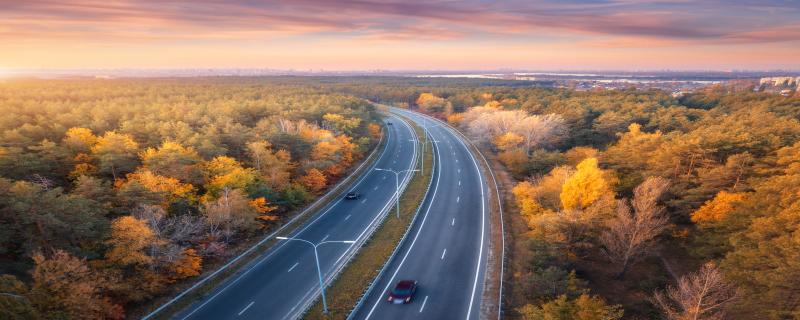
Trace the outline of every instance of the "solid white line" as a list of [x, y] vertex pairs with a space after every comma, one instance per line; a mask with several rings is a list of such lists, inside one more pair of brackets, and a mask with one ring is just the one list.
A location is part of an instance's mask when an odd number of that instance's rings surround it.
[[425, 299], [424, 297], [423, 303], [420, 309], [419, 308], [419, 312], [420, 314], [423, 310], [426, 304], [428, 297], [429, 296], [425, 296]]
[[345, 221], [349, 219], [351, 216], [351, 214], [347, 215], [344, 219]]
[[238, 316], [240, 316], [248, 309], [254, 304], [254, 301], [251, 301], [247, 306], [238, 313]]
[[445, 256], [447, 250], [446, 247], [443, 251], [442, 255], [441, 256], [440, 260], [443, 260]]
[[323, 241], [327, 240], [330, 235], [329, 234], [325, 236], [325, 238], [324, 236], [320, 242], [325, 242]]
[[454, 226], [455, 222], [455, 218], [453, 218], [451, 224], [451, 226]]
[[299, 262], [297, 262], [293, 265], [291, 265], [293, 266], [289, 268], [287, 272], [291, 272], [293, 269], [299, 265]]
[[[408, 257], [424, 227], [427, 217], [430, 212], [432, 205], [428, 205], [419, 227], [408, 249], [403, 256], [397, 268], [387, 283], [386, 287], [380, 292], [384, 292], [388, 291], [395, 278], [402, 267], [405, 261]], [[440, 171], [437, 175], [436, 185], [434, 188], [433, 194], [429, 203], [432, 204], [435, 199], [440, 181], [441, 174]], [[365, 320], [369, 319], [377, 307], [384, 299], [378, 299], [369, 312], [365, 318]], [[437, 158], [440, 158], [439, 150], [437, 147]]]

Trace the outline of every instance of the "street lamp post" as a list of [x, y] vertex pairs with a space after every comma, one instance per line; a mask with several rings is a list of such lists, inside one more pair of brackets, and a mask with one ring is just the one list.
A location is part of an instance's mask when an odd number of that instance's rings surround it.
[[276, 237], [276, 239], [281, 240], [299, 241], [304, 242], [310, 245], [314, 248], [314, 252], [316, 264], [316, 268], [318, 273], [319, 283], [321, 289], [321, 293], [323, 305], [323, 310], [324, 314], [328, 314], [328, 308], [325, 293], [325, 288], [319, 260], [317, 246], [327, 243], [339, 243], [352, 244], [356, 241], [323, 241], [316, 244], [304, 239], [288, 237]]
[[399, 187], [399, 176], [401, 173], [419, 171], [418, 169], [409, 169], [397, 171], [390, 169], [374, 168], [374, 170], [391, 172], [395, 174], [396, 188], [395, 196], [396, 198], [396, 215], [399, 220], [400, 216], [400, 208], [399, 204], [400, 200]]

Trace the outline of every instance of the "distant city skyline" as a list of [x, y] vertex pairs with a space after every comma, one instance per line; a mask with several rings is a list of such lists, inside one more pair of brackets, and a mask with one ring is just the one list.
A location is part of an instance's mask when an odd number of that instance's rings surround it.
[[305, 0], [256, 2], [240, 0], [221, 2], [206, 0], [181, 2], [84, 0], [63, 2], [0, 0], [0, 75], [3, 69], [206, 68], [259, 68], [338, 71], [397, 70], [676, 70], [799, 70], [800, 63], [800, 3], [788, 0], [766, 0], [646, 1], [642, 0], [486, 1], [482, 0], [460, 1]]

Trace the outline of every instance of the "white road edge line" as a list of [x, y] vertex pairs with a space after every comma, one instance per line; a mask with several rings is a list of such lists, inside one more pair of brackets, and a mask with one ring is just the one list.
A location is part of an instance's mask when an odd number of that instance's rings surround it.
[[299, 262], [297, 262], [293, 265], [291, 265], [293, 266], [289, 268], [287, 272], [291, 272], [293, 269], [299, 265]]
[[245, 308], [240, 311], [237, 315], [240, 316], [254, 304], [254, 301], [251, 301]]
[[426, 304], [428, 297], [427, 295], [426, 295], [423, 301], [421, 308], [419, 309], [419, 313], [422, 313]]
[[447, 249], [445, 248], [442, 253], [440, 260], [443, 260], [445, 256]]

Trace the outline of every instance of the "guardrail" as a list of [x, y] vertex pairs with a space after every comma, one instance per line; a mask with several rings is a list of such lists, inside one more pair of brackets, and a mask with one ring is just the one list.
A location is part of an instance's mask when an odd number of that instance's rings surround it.
[[257, 248], [274, 239], [275, 235], [294, 225], [298, 221], [306, 216], [308, 213], [316, 211], [328, 205], [334, 196], [338, 196], [343, 190], [348, 188], [354, 183], [357, 178], [362, 178], [369, 170], [365, 170], [368, 166], [371, 171], [375, 164], [377, 151], [382, 149], [381, 157], [386, 149], [384, 134], [381, 137], [377, 145], [370, 154], [353, 172], [330, 189], [325, 194], [309, 205], [301, 212], [277, 229], [221, 267], [146, 315], [141, 320], [147, 320], [151, 319], [186, 296], [187, 295], [216, 277], [216, 276], [225, 271], [244, 257], [254, 252]]
[[[349, 320], [353, 319], [356, 310], [362, 307], [365, 302], [367, 297], [371, 294], [377, 284], [387, 270], [390, 262], [394, 260], [396, 256], [405, 242], [417, 219], [419, 213], [425, 202], [425, 196], [417, 207], [412, 220], [407, 227], [403, 235], [393, 251], [387, 259], [379, 272], [358, 300], [355, 306], [351, 310], [347, 318]], [[432, 156], [433, 162], [431, 166], [431, 173], [435, 172], [437, 161], [436, 157]], [[424, 194], [427, 195], [433, 183], [433, 173]], [[422, 157], [425, 157], [424, 152], [422, 152]], [[433, 140], [431, 136], [431, 141]]]
[[[361, 249], [366, 242], [377, 229], [388, 215], [396, 201], [400, 201], [400, 197], [398, 194], [395, 201], [388, 202], [365, 231], [358, 238], [353, 246], [357, 249], [348, 252], [342, 258], [346, 257], [342, 263], [336, 264], [336, 268], [326, 276], [323, 282], [326, 288], [339, 276], [341, 272], [349, 263], [352, 259]], [[316, 288], [304, 297], [303, 302], [289, 318], [296, 319], [305, 313], [318, 298], [321, 292], [321, 288]], [[400, 186], [400, 190], [395, 192], [402, 194], [416, 173], [412, 173], [406, 175]], [[417, 147], [419, 144], [415, 142], [415, 155], [413, 158], [411, 167], [415, 169], [417, 161]], [[399, 118], [406, 126], [411, 127], [406, 120]], [[412, 129], [412, 133], [417, 141], [416, 131]]]

